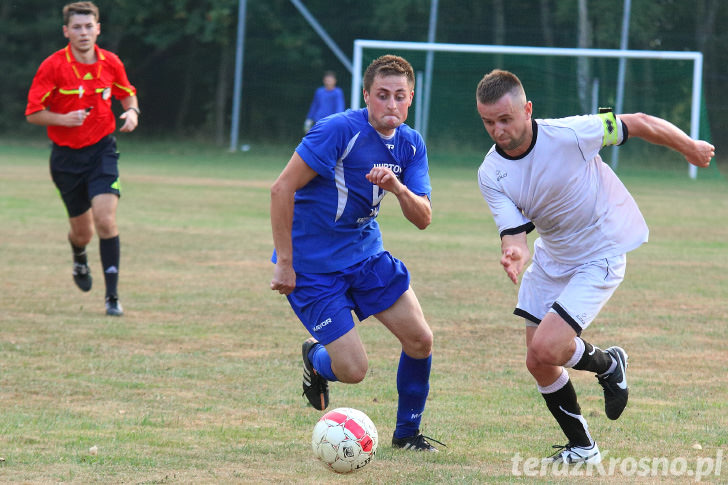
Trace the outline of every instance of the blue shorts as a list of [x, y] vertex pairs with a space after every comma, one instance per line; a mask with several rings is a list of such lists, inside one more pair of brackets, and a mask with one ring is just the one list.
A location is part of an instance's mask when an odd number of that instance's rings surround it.
[[360, 321], [392, 306], [409, 287], [410, 279], [409, 273], [404, 264], [389, 253], [384, 251], [346, 269], [331, 273], [296, 273], [296, 288], [287, 298], [293, 310], [311, 335], [324, 345], [334, 341], [354, 328], [354, 321], [351, 313], [352, 309]]
[[51, 152], [50, 163], [51, 176], [65, 204], [69, 217], [75, 217], [84, 213], [91, 208], [91, 199], [99, 194], [110, 193], [120, 197], [118, 165], [119, 155], [117, 151], [115, 137], [108, 136], [93, 145], [79, 149], [74, 149], [54, 144]]

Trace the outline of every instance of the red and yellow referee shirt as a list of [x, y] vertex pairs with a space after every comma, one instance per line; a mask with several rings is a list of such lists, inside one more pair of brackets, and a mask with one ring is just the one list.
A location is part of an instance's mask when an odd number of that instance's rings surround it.
[[123, 65], [119, 58], [111, 52], [95, 46], [97, 62], [90, 64], [84, 64], [76, 61], [69, 45], [45, 59], [35, 74], [28, 96], [28, 101], [25, 113], [26, 116], [44, 109], [63, 114], [72, 111], [92, 107], [91, 111], [81, 127], [47, 126], [48, 137], [56, 144], [76, 149], [95, 144], [104, 137], [114, 132], [116, 125], [115, 119], [111, 106], [111, 98], [122, 99], [136, 94], [136, 89], [130, 84]]

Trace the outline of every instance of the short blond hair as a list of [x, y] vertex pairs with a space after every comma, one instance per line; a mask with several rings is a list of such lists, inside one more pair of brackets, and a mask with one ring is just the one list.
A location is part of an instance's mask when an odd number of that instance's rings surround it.
[[68, 25], [72, 15], [93, 15], [98, 23], [99, 19], [99, 9], [93, 2], [86, 1], [82, 2], [76, 2], [65, 5], [63, 11], [64, 25]]

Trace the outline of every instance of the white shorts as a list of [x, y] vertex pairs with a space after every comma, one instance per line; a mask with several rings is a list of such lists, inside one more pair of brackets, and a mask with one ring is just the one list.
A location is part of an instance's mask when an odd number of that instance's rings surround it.
[[525, 318], [527, 326], [537, 326], [549, 311], [556, 313], [569, 323], [578, 335], [592, 322], [623, 280], [626, 268], [626, 255], [607, 258], [576, 266], [555, 262], [541, 251], [535, 251], [534, 260], [523, 275], [518, 297], [518, 303], [514, 313]]

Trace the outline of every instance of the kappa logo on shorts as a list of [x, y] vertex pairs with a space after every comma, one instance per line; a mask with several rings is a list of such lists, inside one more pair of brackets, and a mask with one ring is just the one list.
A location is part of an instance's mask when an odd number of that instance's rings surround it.
[[314, 325], [313, 331], [316, 332], [320, 331], [323, 328], [329, 324], [332, 323], [332, 319], [331, 318], [327, 318], [327, 319], [315, 326]]

